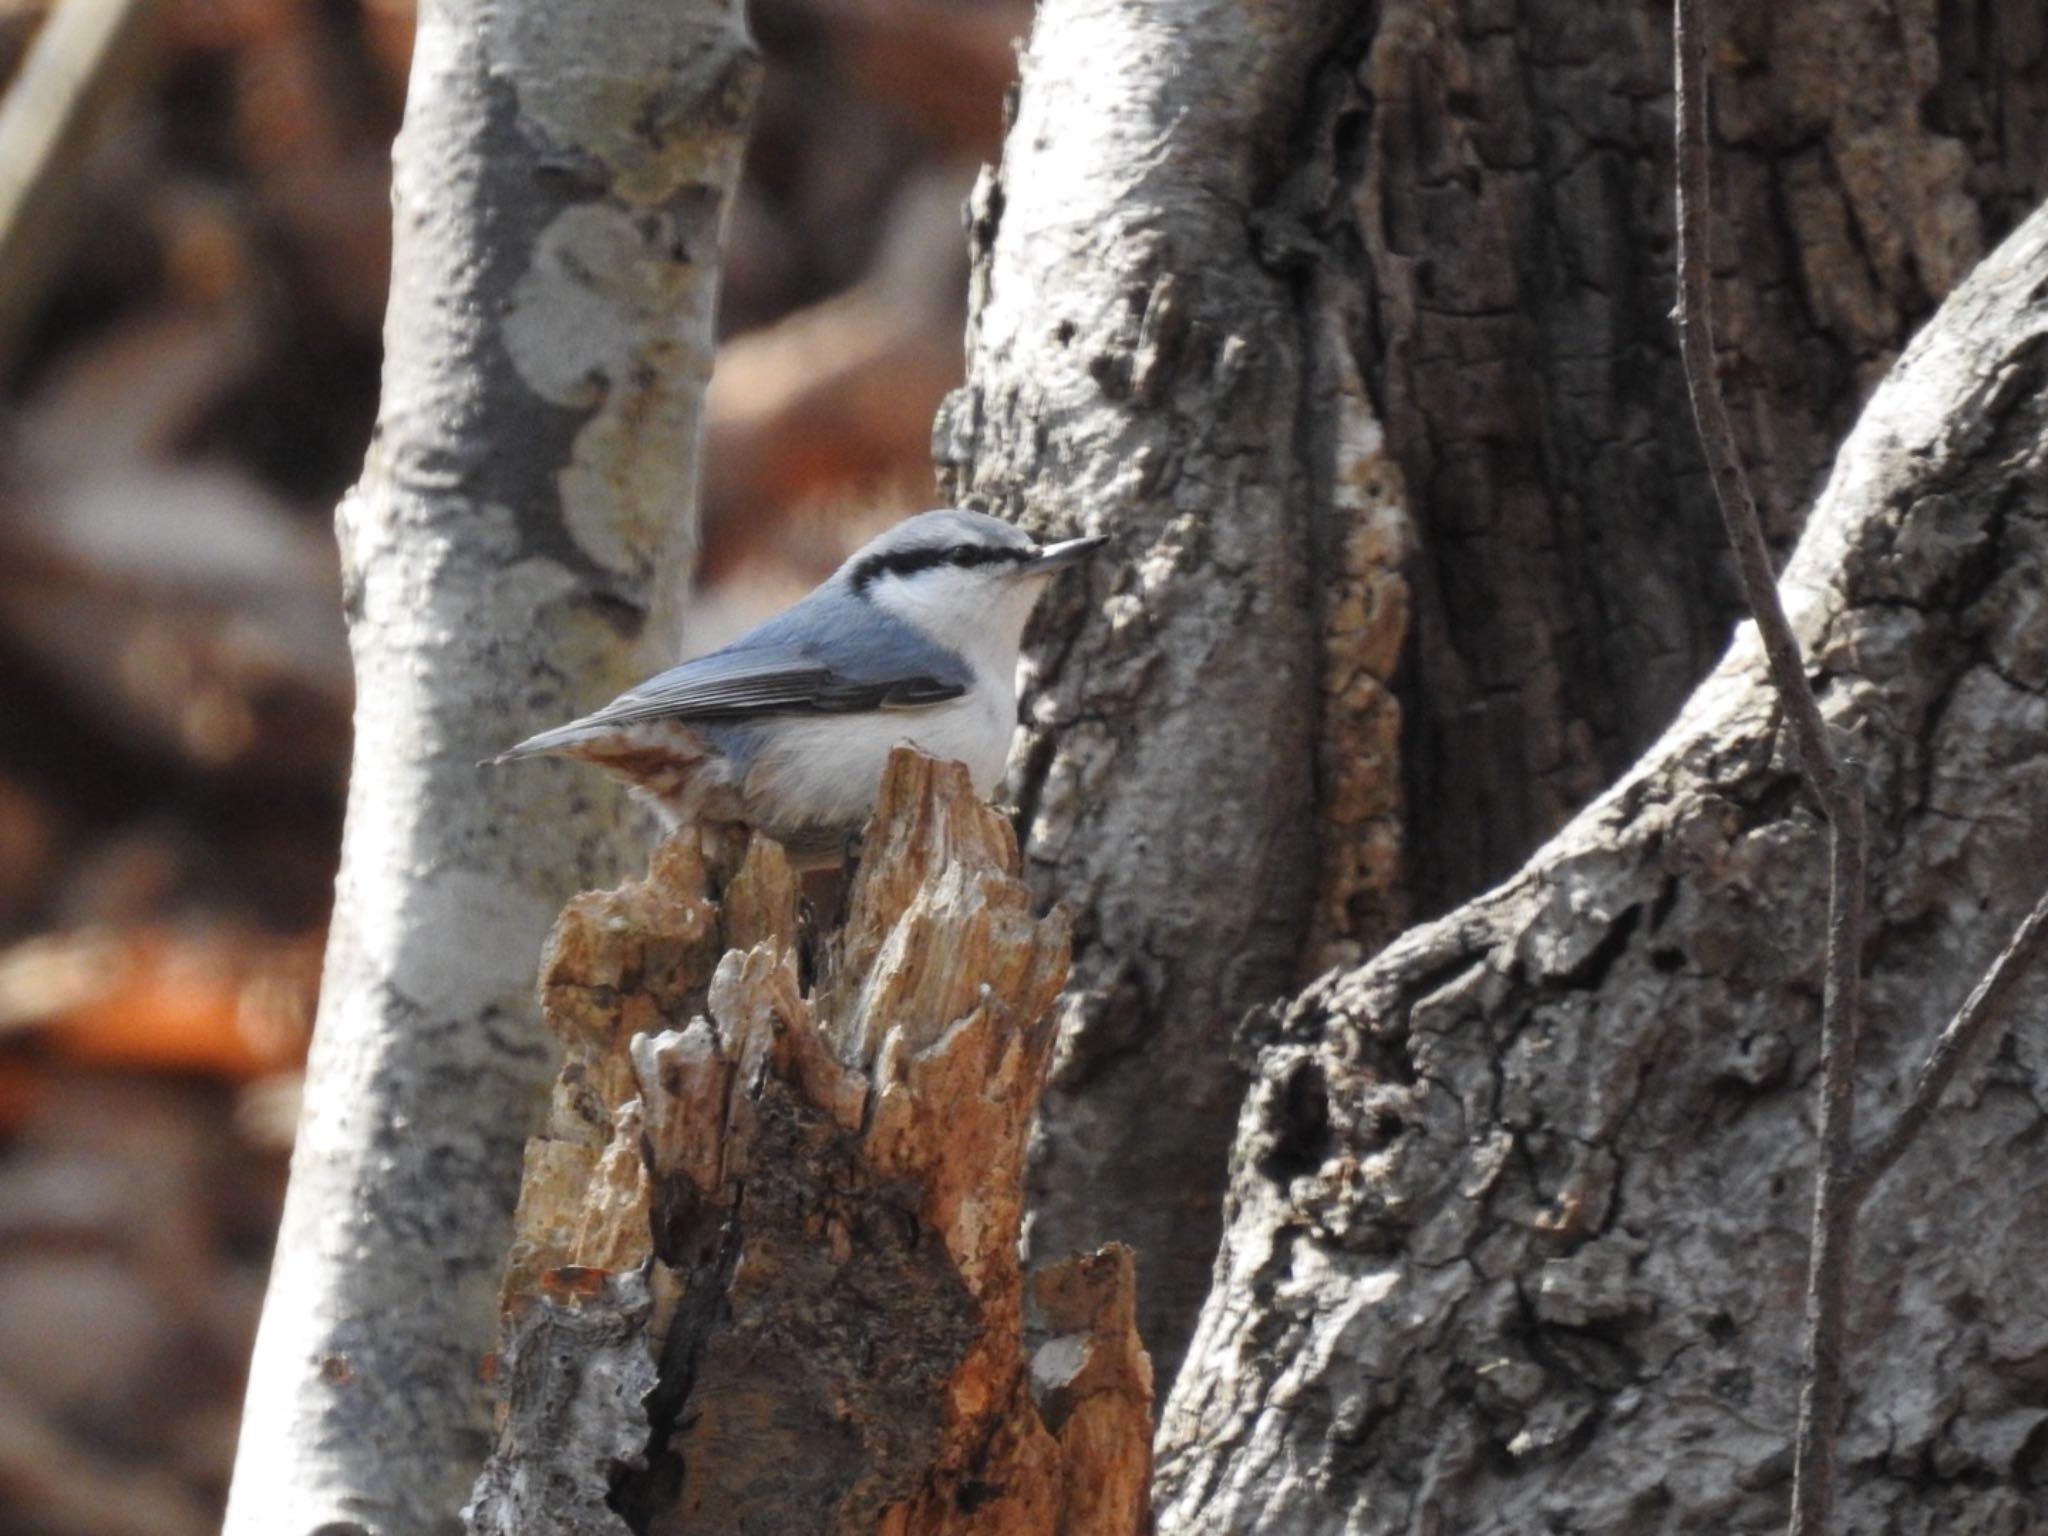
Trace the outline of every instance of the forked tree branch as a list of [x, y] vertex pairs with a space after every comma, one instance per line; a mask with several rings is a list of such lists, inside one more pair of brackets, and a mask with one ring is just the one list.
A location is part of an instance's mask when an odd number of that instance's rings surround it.
[[1830, 896], [1821, 1046], [1820, 1165], [1816, 1176], [1805, 1319], [1806, 1332], [1790, 1530], [1793, 1536], [1825, 1536], [1832, 1515], [1850, 1279], [1853, 1273], [1855, 1223], [1869, 1192], [1922, 1132], [1961, 1065], [1999, 1030], [2018, 981], [2048, 945], [2048, 894], [2043, 895], [1934, 1045], [1906, 1106], [1886, 1131], [1858, 1155], [1854, 1133], [1856, 1047], [1860, 1028], [1860, 948], [1866, 891], [1863, 792], [1834, 748], [1780, 598], [1754, 501], [1715, 377], [1710, 285], [1706, 51], [1712, 0], [1674, 0], [1678, 262], [1678, 325], [1683, 363], [1715, 494], [1726, 525], [1748, 605], [1757, 623], [1774, 689], [1789, 722], [1802, 773], [1831, 823]]

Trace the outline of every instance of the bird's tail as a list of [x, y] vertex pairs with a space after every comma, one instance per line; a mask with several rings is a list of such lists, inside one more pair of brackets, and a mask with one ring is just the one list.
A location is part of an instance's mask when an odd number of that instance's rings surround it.
[[601, 730], [587, 720], [578, 720], [534, 735], [507, 749], [478, 766], [493, 766], [534, 757], [559, 754], [590, 741]]

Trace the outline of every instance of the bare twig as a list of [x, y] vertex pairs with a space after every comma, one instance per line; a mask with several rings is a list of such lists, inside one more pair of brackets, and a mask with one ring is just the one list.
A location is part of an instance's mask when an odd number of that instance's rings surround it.
[[1903, 1111], [1859, 1155], [1853, 1137], [1855, 1062], [1860, 1020], [1860, 948], [1866, 887], [1863, 794], [1831, 746], [1816, 696], [1806, 679], [1800, 648], [1783, 610], [1755, 506], [1715, 378], [1709, 285], [1706, 36], [1711, 24], [1711, 0], [1674, 0], [1679, 304], [1677, 318], [1685, 371], [1716, 496], [1731, 540], [1746, 598], [1761, 634], [1773, 686], [1789, 720], [1802, 771], [1831, 824], [1830, 898], [1821, 1048], [1820, 1166], [1816, 1178], [1805, 1322], [1806, 1337], [1790, 1529], [1792, 1536], [1826, 1536], [1834, 1503], [1836, 1445], [1843, 1400], [1843, 1361], [1856, 1220], [1871, 1191], [1928, 1125], [1959, 1068], [2003, 1025], [2016, 984], [2048, 949], [2048, 894], [2044, 894], [1937, 1039]]
[[78, 161], [121, 98], [133, 95], [150, 75], [150, 42], [161, 8], [147, 0], [64, 0], [51, 9], [0, 109], [0, 361], [10, 357], [70, 240], [78, 202]]
[[2036, 960], [2048, 951], [2048, 892], [2044, 892], [1935, 1042], [1909, 1100], [1888, 1129], [1865, 1149], [1856, 1162], [1848, 1189], [1858, 1208], [1875, 1186], [1908, 1149], [1931, 1118], [1960, 1067], [1975, 1054], [1978, 1047], [1994, 1038], [2006, 1018], [2014, 990]]
[[1833, 1501], [1835, 1435], [1841, 1412], [1846, 1303], [1853, 1268], [1855, 1055], [1860, 1022], [1860, 947], [1865, 889], [1863, 796], [1831, 746], [1819, 703], [1806, 678], [1801, 651], [1782, 606], [1755, 505], [1716, 380], [1711, 319], [1705, 38], [1709, 20], [1709, 0], [1674, 0], [1677, 159], [1678, 325], [1684, 367], [1713, 487], [1730, 537], [1747, 602], [1758, 627], [1774, 687], [1787, 716], [1803, 774], [1831, 824], [1831, 877], [1821, 1050], [1820, 1165], [1816, 1181], [1806, 1308], [1806, 1355], [1800, 1408], [1791, 1531], [1797, 1536], [1819, 1536], [1827, 1527]]
[[1791, 1536], [1822, 1536], [1827, 1531], [1834, 1498], [1836, 1438], [1841, 1415], [1848, 1296], [1854, 1267], [1854, 1227], [1859, 1205], [1849, 1186], [1855, 1151], [1853, 1122], [1857, 1039], [1860, 1028], [1860, 943], [1865, 897], [1863, 807], [1860, 792], [1851, 791], [1839, 812], [1832, 812], [1830, 901], [1821, 1054], [1820, 1165], [1816, 1174], [1805, 1318], [1805, 1356], [1795, 1458]]

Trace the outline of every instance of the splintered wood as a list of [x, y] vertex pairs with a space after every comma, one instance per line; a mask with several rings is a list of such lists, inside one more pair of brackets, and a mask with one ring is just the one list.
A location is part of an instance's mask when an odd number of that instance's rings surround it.
[[1063, 912], [1033, 917], [1010, 824], [975, 798], [963, 770], [899, 749], [890, 764], [843, 930], [821, 945], [808, 988], [797, 885], [779, 846], [757, 839], [724, 881], [685, 836], [662, 845], [646, 882], [580, 897], [563, 912], [542, 968], [543, 1006], [566, 1054], [545, 1132], [530, 1144], [505, 1292], [504, 1411], [496, 1448], [467, 1516], [477, 1533], [845, 1533], [849, 1536], [1123, 1536], [1146, 1528], [1152, 1385], [1134, 1325], [1135, 1272], [1129, 1250], [1112, 1247], [1046, 1271], [1030, 1286], [1037, 1350], [1024, 1346], [1026, 1295], [1018, 1258], [1022, 1160], [1053, 1040], [1049, 1008], [1065, 979], [1070, 940]]

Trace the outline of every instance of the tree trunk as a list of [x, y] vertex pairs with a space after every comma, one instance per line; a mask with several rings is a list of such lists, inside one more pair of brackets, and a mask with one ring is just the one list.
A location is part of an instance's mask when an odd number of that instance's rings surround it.
[[[1721, 651], [1741, 603], [1700, 459], [1669, 318], [1674, 299], [1668, 7], [1613, 0], [1401, 0], [1382, 8], [1339, 133], [1354, 149], [1325, 250], [1364, 299], [1350, 337], [1417, 523], [1412, 658], [1404, 677], [1407, 891], [1415, 911], [1432, 916], [1509, 874], [1580, 805], [1637, 760]], [[1858, 409], [1915, 326], [2048, 190], [2048, 29], [2034, 0], [1939, 8], [1928, 0], [1729, 0], [1715, 49], [1720, 278], [1715, 292], [1722, 372], [1774, 537], [1788, 545]]]
[[701, 391], [710, 366], [717, 257], [758, 70], [736, 4], [721, 0], [608, 0], [564, 23], [549, 6], [519, 0], [484, 8], [436, 0], [422, 6], [407, 116], [395, 153], [395, 244], [382, 413], [363, 477], [338, 516], [360, 702], [342, 874], [289, 1197], [254, 1364], [227, 1530], [234, 1536], [449, 1532], [489, 1441], [481, 1363], [493, 1344], [497, 1290], [524, 1135], [537, 1119], [554, 1062], [531, 997], [534, 947], [566, 895], [614, 869], [627, 821], [613, 792], [563, 767], [479, 773], [476, 762], [540, 725], [576, 714], [672, 655], [675, 601], [690, 562]]
[[842, 1533], [846, 1536], [1137, 1536], [1144, 1523], [1152, 1413], [1150, 1375], [1134, 1329], [1135, 1276], [1127, 1248], [1043, 1270], [1030, 1297], [1047, 1340], [1027, 1367], [1018, 1237], [1024, 1145], [1053, 1041], [1048, 1010], [1066, 974], [1065, 916], [1032, 917], [1010, 824], [976, 798], [963, 768], [900, 751], [890, 765], [843, 930], [813, 955], [788, 864], [775, 844], [757, 840], [732, 879], [707, 868], [688, 833], [665, 844], [647, 881], [571, 903], [542, 968], [547, 1017], [568, 1051], [547, 1130], [530, 1145], [506, 1292], [508, 1416], [470, 1515], [478, 1536]]
[[1042, 631], [1059, 639], [1038, 661], [1043, 714], [1016, 781], [1037, 882], [1077, 910], [1074, 980], [1061, 1005], [1060, 1048], [1030, 1177], [1032, 1255], [1055, 1259], [1117, 1237], [1140, 1251], [1142, 1332], [1168, 1372], [1207, 1284], [1225, 1146], [1243, 1083], [1223, 1051], [1235, 1020], [1290, 982], [1312, 898], [1316, 626], [1307, 608], [1314, 490], [1296, 446], [1317, 415], [1304, 387], [1314, 342], [1285, 272], [1272, 270], [1252, 230], [1279, 198], [1303, 80], [1356, 6], [1249, 7], [1223, 0], [1163, 6], [1048, 0], [1038, 11], [1002, 170], [978, 186], [971, 208], [976, 310], [969, 337], [969, 384], [943, 410], [935, 446], [954, 493], [1047, 523], [1112, 531], [1117, 552], [1082, 599], [1049, 600]]
[[[1653, 751], [1501, 888], [1406, 936], [1370, 965], [1316, 983], [1276, 1026], [1239, 1128], [1219, 1279], [1162, 1426], [1158, 1510], [1163, 1533], [1764, 1531], [1781, 1527], [1789, 1489], [1814, 1138], [1810, 1116], [1826, 881], [1825, 833], [1800, 788], [1750, 630]], [[1795, 625], [1868, 792], [1873, 860], [1864, 1090], [1881, 1126], [1939, 1027], [2048, 879], [2048, 771], [2048, 452], [2048, 207], [1982, 265], [1907, 351], [1846, 442], [1783, 582]], [[2048, 1521], [2048, 1415], [2040, 1375], [2048, 1350], [2048, 1185], [2032, 1153], [2048, 1130], [2048, 1053], [2035, 1011], [1876, 1195], [1864, 1222], [1842, 1496], [1843, 1528], [1888, 1533], [2020, 1531]]]
[[[1740, 604], [1697, 453], [1672, 331], [1668, 15], [1627, 0], [1416, 0], [1292, 7], [1041, 4], [1003, 167], [972, 205], [976, 284], [968, 385], [942, 414], [936, 449], [958, 494], [1117, 532], [1123, 567], [1046, 622], [1039, 709], [1018, 780], [1038, 881], [1076, 911], [1076, 971], [1032, 1182], [1034, 1251], [1052, 1256], [1120, 1236], [1139, 1247], [1146, 1337], [1165, 1365], [1176, 1359], [1209, 1274], [1237, 1074], [1226, 1060], [1237, 1021], [1294, 975], [1368, 957], [1414, 913], [1437, 914], [1504, 876], [1651, 742], [1719, 653]], [[1777, 538], [1787, 542], [1860, 403], [1916, 323], [2048, 188], [2048, 33], [2035, 0], [1937, 8], [1927, 0], [1731, 0], [1721, 58], [1722, 362]]]

